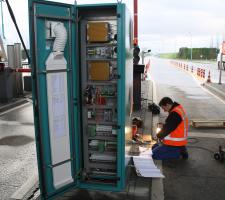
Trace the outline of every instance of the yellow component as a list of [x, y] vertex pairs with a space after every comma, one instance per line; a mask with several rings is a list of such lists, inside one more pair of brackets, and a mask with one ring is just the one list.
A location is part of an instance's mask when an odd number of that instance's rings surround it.
[[110, 80], [109, 79], [110, 75], [110, 71], [109, 62], [101, 61], [93, 61], [89, 62], [89, 80], [102, 81]]
[[109, 23], [105, 22], [89, 22], [87, 25], [87, 41], [90, 42], [108, 42], [109, 40]]

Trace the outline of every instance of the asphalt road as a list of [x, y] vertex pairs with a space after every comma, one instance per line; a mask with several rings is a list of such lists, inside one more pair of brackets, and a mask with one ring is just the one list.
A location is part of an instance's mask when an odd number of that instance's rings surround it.
[[[218, 134], [225, 134], [224, 129], [195, 129], [190, 126], [190, 132], [196, 136], [190, 138], [188, 144], [188, 149], [190, 158], [186, 161], [181, 160], [177, 161], [171, 161], [163, 162], [163, 172], [166, 177], [163, 182], [164, 186], [164, 192], [165, 200], [220, 200], [225, 199], [225, 175], [224, 173], [225, 165], [213, 159], [213, 153], [218, 149], [218, 145], [223, 145], [225, 148], [225, 139], [220, 138], [215, 140], [214, 136]], [[225, 104], [221, 101], [210, 94], [200, 86], [199, 82], [188, 73], [178, 68], [171, 65], [168, 60], [165, 60], [153, 58], [151, 61], [151, 67], [150, 71], [151, 77], [155, 82], [158, 101], [164, 96], [168, 96], [184, 106], [188, 115], [189, 119], [199, 119], [203, 120], [214, 119], [225, 119]], [[166, 116], [166, 113], [160, 113], [160, 121], [163, 122]], [[204, 136], [207, 132], [210, 136]]]
[[5, 200], [9, 199], [11, 195], [25, 183], [27, 179], [37, 171], [36, 157], [36, 153], [34, 137], [33, 112], [31, 102], [24, 105], [11, 111], [4, 114], [0, 114], [0, 162], [1, 160], [0, 169], [0, 199]]
[[199, 82], [193, 78], [190, 74], [176, 67], [170, 64], [168, 60], [154, 59], [154, 57], [151, 61], [151, 66], [150, 73], [153, 78], [155, 82], [157, 93], [158, 101], [164, 96], [168, 96], [172, 98], [176, 101], [182, 104], [186, 109], [189, 119], [225, 119], [225, 110], [224, 112], [225, 105], [219, 100], [214, 97], [201, 87]]

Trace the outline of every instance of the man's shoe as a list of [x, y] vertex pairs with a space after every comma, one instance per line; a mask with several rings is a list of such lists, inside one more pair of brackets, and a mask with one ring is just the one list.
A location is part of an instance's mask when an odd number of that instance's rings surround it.
[[189, 156], [187, 150], [185, 146], [184, 145], [181, 149], [180, 153], [182, 158], [182, 159], [187, 160]]
[[187, 160], [189, 156], [188, 153], [189, 152], [181, 152], [181, 156], [183, 160]]

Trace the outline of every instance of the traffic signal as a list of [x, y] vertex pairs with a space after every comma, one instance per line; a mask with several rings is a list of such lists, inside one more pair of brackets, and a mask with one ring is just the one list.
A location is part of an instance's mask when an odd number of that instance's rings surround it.
[[140, 60], [140, 55], [139, 57], [140, 49], [138, 46], [135, 46], [133, 50], [133, 63], [134, 65], [138, 65], [138, 64]]

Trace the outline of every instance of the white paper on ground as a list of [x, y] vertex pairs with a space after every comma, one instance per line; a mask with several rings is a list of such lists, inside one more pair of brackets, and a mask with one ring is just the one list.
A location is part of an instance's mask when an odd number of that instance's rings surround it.
[[143, 150], [143, 147], [141, 150], [145, 152], [143, 153], [141, 153], [140, 156], [133, 156], [133, 159], [136, 170], [137, 173], [144, 177], [164, 178], [164, 176], [161, 172], [160, 169], [158, 169], [154, 162], [150, 153], [151, 153], [151, 150]]
[[139, 145], [139, 148], [140, 156], [152, 156], [152, 150], [144, 147], [140, 147]]
[[146, 172], [142, 172], [141, 175], [144, 177], [160, 178], [164, 178], [164, 175], [160, 173], [162, 172], [157, 172], [145, 171]]

